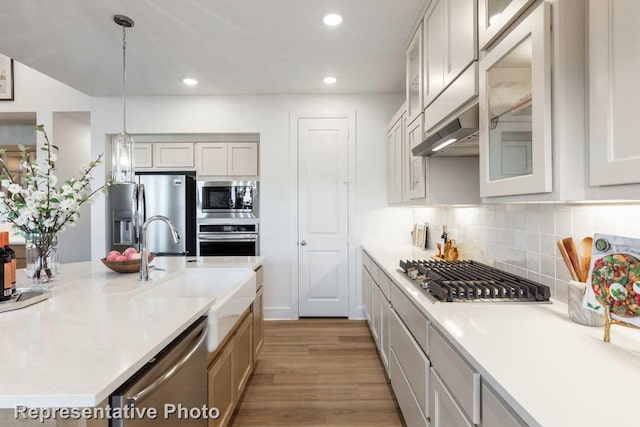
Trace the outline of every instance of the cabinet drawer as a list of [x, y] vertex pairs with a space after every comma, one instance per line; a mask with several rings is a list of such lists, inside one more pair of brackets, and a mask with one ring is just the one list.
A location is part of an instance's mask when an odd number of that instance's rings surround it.
[[482, 384], [482, 427], [525, 427], [527, 424], [520, 420], [518, 416], [514, 414], [512, 410], [504, 404], [486, 384]]
[[402, 370], [393, 349], [390, 351], [390, 375], [392, 387], [401, 410], [402, 414], [407, 426], [414, 427], [429, 426], [412, 392], [406, 376]]
[[372, 278], [376, 284], [379, 284], [380, 280], [380, 270], [377, 265], [373, 260], [367, 253], [363, 252], [363, 263], [365, 267], [369, 272]]
[[430, 395], [431, 404], [433, 408], [433, 415], [430, 420], [430, 427], [473, 427], [471, 423], [468, 421], [463, 412], [452, 395], [432, 368]]
[[392, 281], [384, 272], [380, 271], [380, 277], [379, 286], [385, 298], [386, 298], [389, 302], [391, 298], [390, 294], [390, 290], [393, 285], [392, 286]]
[[455, 397], [460, 406], [465, 413], [475, 424], [479, 424], [480, 420], [480, 374], [476, 373], [472, 369], [438, 331], [431, 327], [429, 348], [431, 352], [429, 355], [434, 369]]
[[391, 288], [391, 305], [414, 338], [427, 356], [429, 356], [429, 322], [401, 291], [395, 284]]
[[391, 346], [398, 361], [403, 370], [410, 373], [407, 379], [417, 402], [426, 419], [430, 416], [429, 405], [429, 378], [430, 362], [397, 315], [395, 311], [391, 310], [390, 323], [390, 334]]

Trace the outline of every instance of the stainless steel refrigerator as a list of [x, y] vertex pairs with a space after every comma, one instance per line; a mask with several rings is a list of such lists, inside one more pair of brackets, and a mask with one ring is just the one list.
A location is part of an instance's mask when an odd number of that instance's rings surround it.
[[[159, 256], [183, 256], [196, 254], [195, 195], [195, 178], [188, 174], [146, 173], [137, 173], [136, 184], [113, 184], [110, 189], [110, 217], [108, 234], [111, 238], [110, 249], [122, 251], [128, 247], [135, 247], [139, 250], [139, 235], [142, 224], [146, 219], [154, 215], [164, 215], [172, 221], [181, 237], [179, 243], [174, 243], [170, 233], [165, 224], [157, 222], [149, 225], [147, 231], [147, 242], [148, 250]], [[139, 212], [140, 220], [136, 220], [136, 212]]]

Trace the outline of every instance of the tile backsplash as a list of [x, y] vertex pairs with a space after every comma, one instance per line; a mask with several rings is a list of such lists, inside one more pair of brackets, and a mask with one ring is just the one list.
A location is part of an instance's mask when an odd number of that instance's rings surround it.
[[550, 286], [553, 298], [566, 302], [568, 284], [570, 276], [556, 247], [556, 241], [572, 235], [578, 245], [582, 238], [598, 233], [612, 234], [640, 238], [640, 204], [611, 205], [525, 204], [497, 204], [463, 207], [434, 207], [413, 209], [414, 222], [427, 222], [429, 226], [429, 246], [435, 248], [442, 232], [442, 224], [447, 225], [450, 237], [457, 241], [461, 257], [476, 260]]

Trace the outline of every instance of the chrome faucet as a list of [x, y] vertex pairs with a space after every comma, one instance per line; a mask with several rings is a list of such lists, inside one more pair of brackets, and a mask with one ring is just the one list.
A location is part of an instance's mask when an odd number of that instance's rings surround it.
[[149, 280], [149, 262], [147, 254], [147, 228], [149, 224], [155, 221], [161, 221], [166, 223], [170, 228], [174, 243], [178, 243], [180, 241], [180, 237], [174, 225], [170, 219], [165, 216], [159, 215], [154, 215], [147, 219], [142, 226], [141, 231], [141, 248], [140, 252], [141, 256], [140, 279], [143, 281]]

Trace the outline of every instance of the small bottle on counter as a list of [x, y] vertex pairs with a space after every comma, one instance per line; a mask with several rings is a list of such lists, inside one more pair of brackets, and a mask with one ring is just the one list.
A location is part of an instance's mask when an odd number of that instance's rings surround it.
[[14, 288], [11, 283], [12, 279], [11, 268], [11, 257], [9, 253], [4, 249], [4, 234], [0, 232], [0, 283], [2, 292], [0, 296], [0, 301], [7, 300], [11, 298], [14, 292]]
[[9, 246], [10, 237], [9, 232], [3, 232], [4, 238], [4, 250], [10, 254], [11, 260], [11, 283], [14, 294], [16, 290], [17, 274], [17, 269], [16, 254], [14, 250]]

